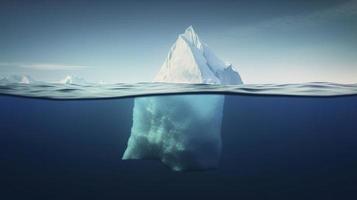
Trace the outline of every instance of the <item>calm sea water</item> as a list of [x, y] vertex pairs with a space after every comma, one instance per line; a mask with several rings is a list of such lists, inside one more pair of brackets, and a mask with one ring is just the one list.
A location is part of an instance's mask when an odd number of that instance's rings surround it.
[[[256, 85], [232, 86], [156, 84], [84, 86], [72, 85], [4, 85], [0, 87], [0, 159], [0, 199], [176, 199], [229, 199], [357, 199], [357, 99], [356, 85], [344, 85], [320, 83], [293, 85]], [[198, 95], [213, 94], [226, 95], [222, 128], [223, 150], [219, 168], [215, 170], [186, 172], [173, 172], [158, 161], [138, 160], [126, 161], [120, 160], [129, 137], [132, 123], [133, 100], [136, 95], [191, 93]]]
[[96, 99], [119, 98], [144, 96], [157, 95], [180, 94], [227, 94], [250, 95], [269, 95], [292, 96], [313, 96], [317, 97], [338, 96], [344, 96], [357, 95], [357, 84], [344, 84], [317, 82], [302, 84], [256, 84], [234, 85], [193, 84], [158, 83], [148, 83], [124, 84], [126, 83], [110, 84], [88, 84], [84, 85], [68, 84], [35, 83], [33, 84], [0, 84], [0, 94], [27, 97], [49, 99], [59, 99], [63, 100], [72, 99]]

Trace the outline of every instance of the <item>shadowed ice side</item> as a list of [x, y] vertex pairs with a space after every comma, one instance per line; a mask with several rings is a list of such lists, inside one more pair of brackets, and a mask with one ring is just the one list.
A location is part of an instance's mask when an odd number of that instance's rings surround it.
[[[178, 96], [157, 97], [147, 97], [135, 99], [133, 118], [133, 124], [127, 148], [122, 159], [158, 159], [175, 171], [190, 170], [201, 170], [217, 168], [221, 152], [221, 126], [223, 111], [224, 99], [224, 95], [208, 95], [198, 96], [192, 95]], [[199, 38], [192, 27], [186, 29], [185, 33], [180, 35], [170, 51], [167, 58], [156, 77], [154, 82], [188, 83], [229, 84], [242, 84], [241, 78], [231, 65], [226, 66], [223, 61], [217, 58]]]
[[196, 96], [192, 95], [185, 96], [179, 95], [159, 97], [149, 97], [137, 98], [135, 101], [133, 115], [133, 124], [130, 137], [127, 148], [122, 159], [158, 159], [175, 171], [208, 169], [217, 167], [218, 161], [221, 151], [221, 135], [220, 137], [224, 96], [214, 95], [200, 95]]

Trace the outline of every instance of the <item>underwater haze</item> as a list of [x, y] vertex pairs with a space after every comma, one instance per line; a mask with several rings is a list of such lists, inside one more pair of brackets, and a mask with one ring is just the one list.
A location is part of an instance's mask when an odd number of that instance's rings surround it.
[[[149, 97], [134, 96], [123, 98], [105, 92], [93, 94], [87, 91], [87, 98], [71, 98], [71, 94], [75, 90], [64, 90], [68, 95], [58, 96], [59, 92], [52, 93], [52, 89], [43, 90], [39, 98], [36, 92], [21, 89], [23, 95], [6, 94], [3, 89], [0, 98], [0, 170], [2, 199], [122, 199], [153, 198], [226, 198], [261, 199], [352, 199], [356, 196], [357, 181], [357, 122], [357, 96], [352, 92], [355, 86], [349, 84], [349, 93], [334, 90], [338, 95], [322, 95], [318, 92], [322, 87], [299, 86], [309, 91], [317, 91], [314, 95], [300, 94], [292, 90], [284, 95], [287, 86], [274, 87], [281, 92], [274, 95], [260, 94], [259, 90], [248, 90], [254, 94], [242, 93], [226, 93], [210, 91], [209, 96], [225, 96], [221, 128], [222, 148], [217, 168], [208, 170], [175, 172], [156, 160], [122, 160], [130, 135], [133, 118], [134, 101]], [[207, 94], [198, 90], [194, 94], [188, 93], [158, 95], [150, 94], [164, 103], [167, 98], [183, 97], [187, 95], [204, 99]], [[6, 86], [14, 92], [16, 87]], [[87, 88], [74, 85], [70, 87]]]

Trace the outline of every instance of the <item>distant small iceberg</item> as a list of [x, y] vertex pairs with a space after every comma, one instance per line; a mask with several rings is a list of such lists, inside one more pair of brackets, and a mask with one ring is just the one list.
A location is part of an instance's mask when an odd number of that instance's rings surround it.
[[4, 77], [0, 79], [0, 83], [3, 84], [28, 84], [36, 83], [40, 82], [36, 80], [35, 79], [28, 75], [9, 75], [11, 76]]
[[74, 76], [68, 75], [66, 77], [56, 82], [56, 83], [63, 84], [71, 84], [82, 85], [91, 84], [88, 81], [81, 77]]

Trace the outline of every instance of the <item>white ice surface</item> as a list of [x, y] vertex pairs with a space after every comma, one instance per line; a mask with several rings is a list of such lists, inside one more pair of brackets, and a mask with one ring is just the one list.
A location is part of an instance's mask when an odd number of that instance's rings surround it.
[[[232, 69], [231, 65], [227, 65], [213, 53], [206, 44], [202, 43], [191, 25], [184, 33], [179, 35], [177, 40], [171, 48], [165, 61], [154, 80], [156, 82], [194, 83], [221, 84], [240, 84], [242, 83], [240, 75], [235, 71], [229, 69]], [[228, 69], [229, 73], [226, 73]]]

